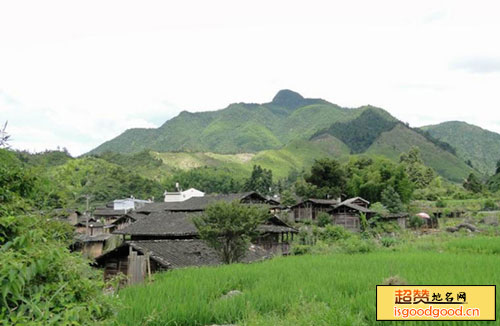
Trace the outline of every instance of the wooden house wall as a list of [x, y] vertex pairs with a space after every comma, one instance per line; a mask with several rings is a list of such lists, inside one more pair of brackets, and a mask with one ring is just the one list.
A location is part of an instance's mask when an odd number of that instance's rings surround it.
[[77, 233], [86, 234], [86, 227], [84, 226], [78, 226], [80, 227], [76, 227], [75, 232]]
[[104, 242], [85, 242], [82, 248], [82, 254], [86, 257], [91, 258], [95, 258], [99, 256], [103, 253]]
[[259, 246], [267, 251], [272, 254], [280, 253], [285, 255], [289, 254], [290, 245], [289, 240], [291, 240], [290, 236], [282, 234], [276, 233], [268, 233], [261, 236], [255, 241], [255, 245]]
[[90, 236], [94, 236], [105, 233], [103, 227], [93, 227], [95, 228], [89, 227], [89, 234]]
[[345, 212], [347, 213], [337, 213], [333, 215], [333, 224], [342, 226], [347, 229], [354, 231], [359, 231], [360, 229], [360, 218], [357, 214], [349, 212]]
[[294, 216], [295, 221], [310, 219], [308, 220], [316, 220], [316, 219], [321, 212], [326, 212], [330, 210], [332, 208], [331, 205], [324, 205], [316, 204], [308, 202], [302, 205], [299, 205], [293, 208]]
[[401, 228], [403, 229], [407, 227], [407, 222], [408, 218], [406, 217], [399, 217], [398, 219], [397, 217], [397, 222], [400, 227]]
[[[104, 278], [107, 280], [118, 275], [120, 273], [128, 277], [129, 275], [129, 253], [125, 251], [121, 251], [120, 253], [114, 256], [108, 258], [104, 264]], [[151, 273], [153, 273], [166, 270], [166, 268], [158, 263], [154, 260], [150, 258]], [[137, 255], [142, 256], [138, 252]]]
[[300, 205], [293, 208], [294, 216], [294, 218], [296, 221], [308, 219], [312, 219], [312, 206], [307, 204], [303, 205]]

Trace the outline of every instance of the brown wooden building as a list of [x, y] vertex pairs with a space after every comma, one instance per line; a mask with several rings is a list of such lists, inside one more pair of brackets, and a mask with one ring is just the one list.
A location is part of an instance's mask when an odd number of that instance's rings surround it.
[[371, 218], [375, 213], [364, 206], [360, 206], [352, 202], [344, 201], [329, 211], [332, 216], [332, 220], [333, 224], [340, 225], [350, 230], [355, 231], [359, 231], [361, 223], [360, 218], [361, 214], [365, 214], [367, 219]]
[[[127, 276], [129, 284], [141, 282], [150, 273], [193, 266], [206, 266], [223, 264], [216, 251], [207, 245], [204, 241], [197, 239], [184, 239], [182, 240], [154, 240], [128, 241], [113, 250], [106, 253], [96, 259], [96, 266], [104, 269], [105, 278], [109, 278], [121, 273]], [[251, 262], [261, 260], [269, 257], [269, 252], [258, 246], [252, 245], [248, 248], [246, 255], [241, 262]]]
[[114, 235], [102, 233], [104, 234], [100, 234], [92, 236], [84, 234], [80, 234], [75, 236], [75, 240], [71, 247], [71, 251], [77, 251], [81, 252], [83, 256], [88, 258], [93, 259], [102, 255], [107, 244]]
[[315, 220], [320, 212], [327, 212], [332, 209], [334, 205], [338, 204], [338, 200], [324, 199], [319, 199], [311, 198], [302, 201], [295, 205], [291, 207], [295, 221]]
[[[149, 268], [151, 272], [179, 267], [220, 263], [220, 259], [214, 256], [215, 252], [199, 239], [198, 232], [192, 220], [204, 211], [208, 205], [218, 201], [238, 201], [242, 203], [264, 205], [268, 207], [275, 203], [254, 192], [240, 194], [218, 195], [199, 197], [193, 197], [183, 202], [167, 202], [147, 204], [133, 213], [129, 213], [113, 222], [115, 226], [113, 234], [122, 236], [125, 241], [123, 245], [97, 258], [97, 262], [100, 267], [104, 267], [107, 275], [113, 275], [120, 271], [135, 280], [142, 279], [136, 275], [142, 274], [144, 261], [149, 261]], [[260, 236], [253, 246], [248, 259], [255, 260], [255, 254], [259, 257], [268, 256], [278, 253], [287, 254], [294, 233], [299, 232], [275, 216], [270, 215], [269, 219], [258, 228]]]

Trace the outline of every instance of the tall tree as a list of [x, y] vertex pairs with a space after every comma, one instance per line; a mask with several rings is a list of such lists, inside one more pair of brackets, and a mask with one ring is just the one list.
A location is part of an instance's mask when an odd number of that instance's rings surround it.
[[403, 209], [403, 205], [399, 195], [392, 186], [389, 186], [382, 192], [381, 197], [381, 201], [384, 206], [392, 213], [397, 213], [402, 211]]
[[408, 153], [403, 153], [400, 157], [400, 162], [406, 166], [406, 171], [410, 179], [417, 188], [424, 188], [428, 186], [436, 176], [436, 174], [432, 168], [425, 166], [425, 165], [421, 157], [420, 149], [417, 147], [412, 147]]
[[483, 191], [483, 185], [479, 179], [474, 173], [470, 173], [467, 179], [464, 181], [463, 186], [466, 189], [475, 193], [478, 193]]
[[193, 220], [201, 238], [219, 253], [223, 262], [229, 264], [241, 260], [244, 256], [252, 239], [258, 235], [257, 227], [267, 219], [269, 215], [268, 210], [262, 207], [250, 205], [241, 204], [235, 201], [231, 203], [223, 202], [218, 202], [208, 206], [203, 215], [197, 217]]
[[346, 174], [344, 170], [338, 161], [331, 159], [326, 158], [315, 160], [312, 166], [310, 174], [306, 176], [305, 181], [321, 189], [326, 190], [327, 195], [333, 197], [341, 195], [345, 188], [346, 184]]
[[264, 195], [268, 195], [271, 193], [273, 184], [272, 175], [272, 170], [263, 169], [260, 165], [254, 165], [253, 168], [252, 173], [245, 183], [244, 188], [247, 191], [256, 191]]

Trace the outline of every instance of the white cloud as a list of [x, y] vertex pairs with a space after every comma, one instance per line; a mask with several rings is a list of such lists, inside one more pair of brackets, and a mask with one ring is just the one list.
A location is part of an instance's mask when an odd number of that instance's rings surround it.
[[468, 57], [459, 59], [452, 63], [452, 68], [459, 70], [463, 70], [468, 72], [477, 73], [487, 73], [500, 72], [500, 57], [486, 57]]
[[[290, 88], [310, 97], [320, 97], [344, 106], [354, 107], [369, 103], [387, 109], [398, 118], [416, 125], [474, 117], [474, 123], [500, 132], [499, 115], [500, 100], [497, 96], [500, 74], [481, 74], [474, 71], [496, 70], [496, 63], [475, 60], [466, 65], [463, 58], [500, 58], [500, 46], [496, 40], [500, 24], [497, 18], [500, 6], [496, 1], [381, 1], [254, 1], [245, 3], [227, 0], [201, 1], [88, 1], [76, 3], [62, 0], [21, 2], [11, 0], [0, 3], [0, 91], [0, 122], [8, 119], [18, 148], [41, 149], [65, 146], [74, 154], [80, 154], [119, 134], [126, 128], [158, 126], [182, 110], [197, 111], [222, 108], [233, 102], [268, 102], [280, 88]], [[462, 69], [453, 69], [462, 60]]]

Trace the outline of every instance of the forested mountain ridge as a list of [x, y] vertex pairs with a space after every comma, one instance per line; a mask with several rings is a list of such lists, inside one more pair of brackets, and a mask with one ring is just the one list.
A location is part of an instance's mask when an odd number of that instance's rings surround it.
[[[157, 129], [129, 129], [122, 134], [92, 150], [89, 154], [97, 154], [109, 151], [123, 153], [135, 153], [147, 149], [159, 152], [179, 151], [192, 152], [200, 152], [233, 153], [256, 152], [264, 150], [281, 148], [292, 140], [299, 139], [308, 139], [318, 131], [329, 127], [335, 122], [346, 122], [356, 118], [363, 112], [374, 107], [367, 106], [354, 109], [344, 108], [321, 99], [309, 99], [289, 90], [281, 90], [270, 103], [258, 104], [235, 103], [222, 110], [192, 113], [184, 111], [174, 118], [167, 121]], [[388, 118], [395, 119], [384, 111], [384, 115]]]
[[500, 134], [486, 130], [474, 125], [459, 121], [450, 121], [439, 124], [427, 126], [421, 128], [432, 136], [438, 139], [448, 143], [454, 147], [459, 157], [481, 172], [490, 175], [495, 172], [497, 160], [500, 160]]
[[[240, 174], [248, 174], [253, 164], [259, 164], [273, 170], [276, 176], [286, 176], [291, 170], [300, 170], [309, 166], [314, 159], [330, 155], [340, 158], [355, 154], [381, 155], [397, 161], [401, 152], [406, 151], [413, 146], [420, 147], [424, 161], [447, 179], [460, 183], [472, 172], [486, 174], [479, 164], [466, 164], [466, 156], [458, 154], [454, 147], [437, 134], [424, 129], [411, 128], [383, 109], [371, 106], [364, 106], [354, 109], [344, 108], [321, 99], [311, 99], [289, 90], [280, 90], [271, 102], [261, 104], [251, 103], [233, 103], [223, 110], [191, 113], [184, 111], [174, 118], [167, 121], [157, 129], [129, 129], [119, 136], [104, 143], [87, 154], [100, 155], [108, 152], [135, 155], [141, 152], [151, 151], [161, 159], [168, 170], [188, 170], [192, 168], [207, 166], [228, 168]], [[495, 165], [496, 159], [488, 164]]]

